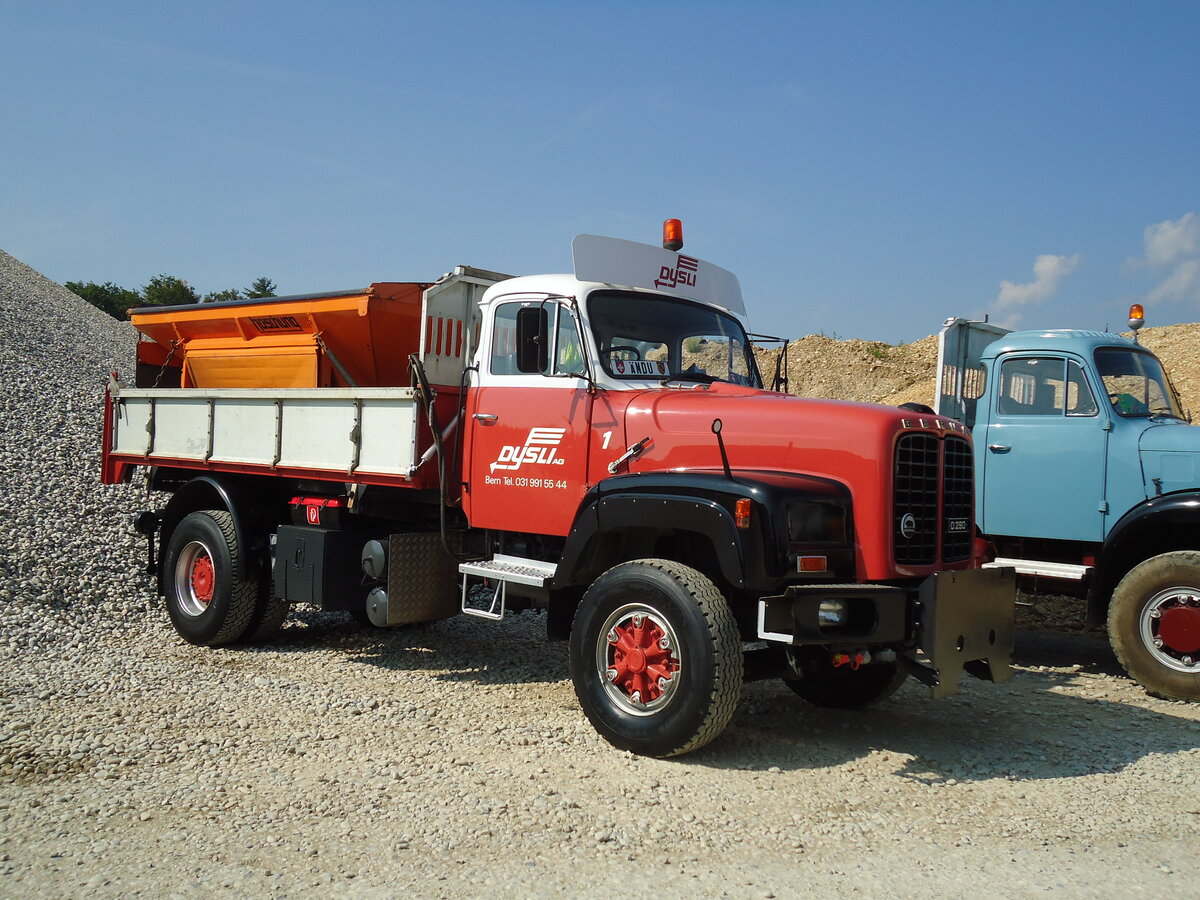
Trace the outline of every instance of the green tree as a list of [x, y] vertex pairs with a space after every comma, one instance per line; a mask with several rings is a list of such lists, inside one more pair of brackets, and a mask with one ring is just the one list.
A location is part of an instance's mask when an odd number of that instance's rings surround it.
[[223, 302], [236, 301], [245, 299], [241, 293], [235, 289], [227, 289], [217, 292], [211, 292], [205, 295], [202, 302]]
[[69, 281], [65, 283], [66, 288], [97, 308], [118, 319], [125, 320], [128, 309], [141, 305], [143, 299], [138, 293], [121, 287], [111, 282], [100, 284], [90, 281], [85, 283]]
[[276, 285], [272, 280], [264, 276], [256, 279], [244, 292], [247, 299], [256, 299], [276, 296]]
[[146, 305], [155, 305], [166, 306], [191, 304], [200, 302], [200, 296], [187, 282], [174, 276], [161, 274], [150, 279], [149, 283], [141, 289]]

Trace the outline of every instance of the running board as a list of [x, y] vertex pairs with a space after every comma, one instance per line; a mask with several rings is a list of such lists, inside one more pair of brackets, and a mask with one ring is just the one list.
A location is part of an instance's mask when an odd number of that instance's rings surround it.
[[1009, 567], [1014, 568], [1019, 575], [1032, 575], [1066, 580], [1081, 581], [1092, 573], [1093, 567], [1074, 564], [1021, 559], [1003, 558], [998, 558], [991, 562], [983, 564], [982, 568], [1000, 568]]
[[[461, 611], [466, 614], [496, 620], [502, 619], [505, 615], [507, 587], [509, 583], [538, 587], [543, 587], [556, 574], [557, 564], [542, 561], [497, 554], [493, 559], [459, 564], [458, 571], [463, 575], [462, 584]], [[468, 601], [470, 576], [497, 582], [489, 607], [471, 606]]]

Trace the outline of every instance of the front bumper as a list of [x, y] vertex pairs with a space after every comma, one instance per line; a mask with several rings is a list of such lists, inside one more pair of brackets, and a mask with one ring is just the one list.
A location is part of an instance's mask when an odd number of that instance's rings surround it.
[[[795, 585], [779, 596], [760, 598], [758, 606], [758, 637], [762, 640], [794, 646], [823, 646], [840, 652], [885, 647], [897, 649], [900, 664], [939, 698], [957, 692], [961, 671], [997, 683], [1012, 679], [1011, 661], [1014, 629], [1015, 575], [1011, 568], [949, 571], [930, 576], [913, 588], [883, 585]], [[830, 600], [842, 601], [848, 612], [844, 622], [832, 626], [821, 621], [821, 604]]]

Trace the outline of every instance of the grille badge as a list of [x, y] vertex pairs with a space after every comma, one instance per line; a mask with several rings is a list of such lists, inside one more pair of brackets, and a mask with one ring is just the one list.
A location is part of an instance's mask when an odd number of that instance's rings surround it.
[[906, 539], [910, 539], [916, 534], [917, 528], [916, 518], [910, 513], [906, 513], [901, 519], [900, 524], [900, 533]]

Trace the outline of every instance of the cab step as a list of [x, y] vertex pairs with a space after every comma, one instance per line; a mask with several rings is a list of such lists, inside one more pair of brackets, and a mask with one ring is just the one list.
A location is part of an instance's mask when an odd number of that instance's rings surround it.
[[[543, 587], [556, 574], [557, 564], [531, 559], [497, 554], [493, 559], [459, 564], [458, 571], [463, 575], [461, 609], [465, 614], [497, 620], [505, 616], [507, 585], [511, 583], [537, 587]], [[489, 603], [485, 608], [470, 598], [471, 576], [492, 581], [496, 584]]]
[[982, 568], [996, 568], [1013, 567], [1019, 575], [1031, 575], [1057, 579], [1081, 581], [1092, 573], [1094, 567], [1074, 564], [1034, 560], [1010, 558], [997, 558], [993, 561], [983, 564]]

